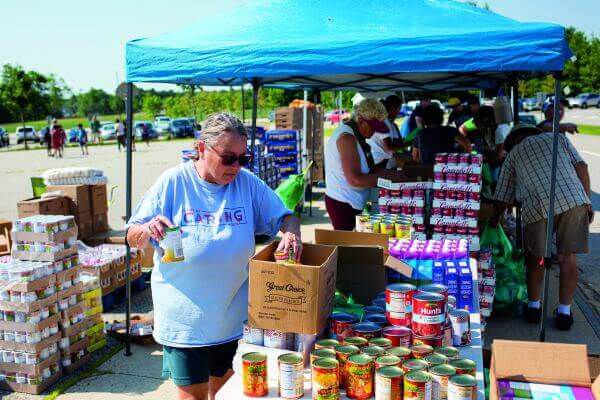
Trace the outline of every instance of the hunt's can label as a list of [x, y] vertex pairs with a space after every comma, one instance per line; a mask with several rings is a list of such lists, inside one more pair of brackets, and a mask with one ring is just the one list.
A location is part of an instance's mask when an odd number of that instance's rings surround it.
[[261, 328], [257, 328], [251, 327], [248, 323], [248, 321], [243, 321], [243, 339], [245, 343], [261, 346], [264, 344], [263, 337], [263, 331]]
[[353, 399], [368, 399], [372, 397], [373, 393], [373, 374], [374, 366], [372, 357], [365, 354], [357, 354], [349, 357], [346, 363], [346, 371], [347, 375], [346, 388], [347, 397]]
[[247, 353], [242, 356], [242, 361], [243, 367], [242, 372], [243, 392], [246, 396], [253, 397], [262, 397], [268, 395], [267, 364], [267, 357], [264, 353], [253, 352], [251, 353]]
[[432, 379], [430, 374], [424, 371], [413, 371], [404, 375], [404, 400], [432, 400]]
[[449, 379], [448, 383], [447, 400], [475, 400], [477, 397], [477, 382], [475, 378], [469, 375], [455, 375]]
[[304, 379], [303, 375], [304, 365], [302, 355], [295, 353], [286, 353], [288, 354], [283, 354], [278, 357], [279, 379], [279, 396], [283, 399], [296, 399], [301, 398], [304, 394]]
[[415, 285], [407, 284], [391, 284], [386, 287], [386, 317], [391, 324], [397, 326], [410, 326], [412, 318], [412, 299], [416, 289]]
[[413, 296], [412, 307], [413, 305], [412, 322], [412, 328], [413, 334], [426, 337], [429, 336], [442, 336], [445, 322], [445, 309], [446, 303], [445, 298], [442, 294], [426, 292], [420, 292]]
[[164, 253], [161, 261], [165, 263], [179, 262], [184, 260], [184, 255], [183, 251], [181, 231], [179, 225], [174, 227], [166, 228], [164, 238], [161, 240], [160, 245], [163, 249]]
[[398, 366], [386, 366], [376, 370], [375, 385], [375, 400], [397, 400], [402, 399], [403, 383], [403, 372]]
[[339, 399], [339, 365], [338, 361], [332, 358], [322, 358], [315, 361], [312, 367], [312, 400], [335, 400]]

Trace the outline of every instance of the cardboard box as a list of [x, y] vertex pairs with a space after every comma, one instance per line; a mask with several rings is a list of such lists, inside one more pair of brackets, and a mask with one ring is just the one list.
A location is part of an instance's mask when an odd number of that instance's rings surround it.
[[389, 235], [344, 231], [335, 231], [315, 229], [315, 243], [323, 245], [332, 245], [338, 247], [337, 272], [337, 289], [346, 294], [351, 294], [356, 302], [369, 305], [379, 292], [385, 290], [386, 281], [386, 270], [384, 265], [387, 255]]
[[32, 375], [41, 376], [41, 372], [46, 368], [52, 365], [60, 362], [58, 352], [47, 359], [35, 365], [23, 364], [8, 363], [0, 362], [0, 371], [7, 372], [21, 372]]
[[108, 211], [108, 204], [107, 189], [106, 184], [100, 184], [98, 185], [90, 185], [90, 192], [91, 210], [93, 215], [102, 214], [106, 214]]
[[48, 379], [37, 385], [21, 384], [16, 382], [0, 381], [0, 389], [17, 392], [31, 394], [36, 395], [41, 393], [56, 382], [62, 377], [62, 370], [60, 370], [55, 374]]
[[497, 380], [502, 379], [525, 382], [548, 384], [560, 384], [587, 387], [591, 387], [596, 399], [600, 399], [600, 382], [598, 378], [592, 387], [587, 355], [587, 346], [582, 345], [503, 340], [494, 340], [492, 347], [492, 356], [490, 366], [490, 381], [489, 400], [498, 400]]
[[47, 192], [59, 191], [71, 200], [72, 204], [72, 213], [75, 214], [91, 210], [90, 189], [90, 185], [51, 185], [46, 187]]
[[22, 251], [12, 250], [12, 256], [14, 259], [32, 261], [49, 261], [51, 262], [61, 260], [67, 257], [72, 255], [77, 254], [77, 247], [71, 247], [54, 253], [37, 252], [27, 251]]
[[0, 341], [0, 349], [7, 350], [26, 352], [33, 353], [39, 353], [44, 349], [55, 343], [58, 343], [62, 337], [62, 333], [60, 332], [47, 338], [38, 343], [33, 344], [23, 343], [17, 343], [13, 341]]
[[333, 308], [333, 303], [335, 288], [338, 253], [336, 247], [317, 245], [305, 244], [302, 253], [302, 264], [294, 265], [282, 265], [275, 263], [273, 255], [278, 243], [274, 242], [267, 246], [261, 251], [251, 258], [249, 266], [249, 290], [248, 321], [251, 326], [297, 333], [317, 334], [326, 326], [328, 318]]
[[86, 210], [88, 211], [80, 212], [74, 215], [76, 224], [78, 228], [79, 233], [78, 237], [80, 240], [84, 240], [87, 238], [92, 236], [93, 234], [92, 214], [90, 210]]
[[[56, 274], [52, 274], [47, 276], [40, 278], [30, 282], [14, 282], [10, 284], [10, 290], [18, 292], [30, 292], [37, 291], [45, 289], [50, 286], [55, 284], [56, 280]], [[5, 281], [0, 281], [0, 286], [9, 284], [9, 282]]]
[[61, 231], [56, 233], [38, 232], [11, 232], [11, 235], [14, 241], [33, 242], [41, 242], [62, 243], [66, 242], [69, 238], [73, 237], [77, 237], [78, 232], [76, 226], [65, 231]]
[[95, 214], [92, 215], [92, 233], [94, 234], [106, 232], [109, 230], [108, 219], [108, 215], [105, 211], [105, 213]]
[[56, 280], [58, 282], [64, 282], [68, 280], [73, 280], [75, 276], [79, 274], [82, 270], [83, 267], [81, 265], [77, 265], [77, 266], [71, 268], [67, 270], [60, 271], [55, 274]]
[[10, 233], [12, 228], [12, 222], [7, 220], [0, 220], [0, 256], [10, 254], [11, 250], [11, 237]]
[[12, 321], [0, 321], [0, 329], [4, 331], [34, 332], [39, 332], [50, 326], [58, 323], [60, 317], [57, 313], [37, 323], [18, 322]]
[[29, 313], [29, 312], [38, 311], [45, 307], [48, 307], [52, 304], [57, 302], [57, 295], [56, 293], [44, 299], [29, 303], [16, 302], [4, 301], [0, 301], [0, 309], [5, 310], [24, 312]]
[[61, 196], [55, 196], [57, 197], [39, 198], [31, 198], [20, 201], [17, 204], [18, 217], [22, 218], [34, 215], [70, 215], [71, 211], [70, 202], [68, 198]]

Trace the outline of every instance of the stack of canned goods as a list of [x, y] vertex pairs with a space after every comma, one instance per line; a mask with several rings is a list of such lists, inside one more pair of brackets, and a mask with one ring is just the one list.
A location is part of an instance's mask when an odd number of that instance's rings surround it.
[[[416, 189], [390, 190], [381, 188], [379, 191], [379, 213], [401, 214], [406, 216], [423, 217], [425, 212], [424, 208], [425, 194], [425, 190], [421, 189]], [[397, 202], [394, 200], [403, 200]]]
[[356, 232], [363, 232], [388, 234], [391, 238], [404, 239], [410, 240], [413, 236], [413, 232], [425, 233], [425, 225], [414, 225], [412, 216], [408, 215], [390, 214], [372, 214], [364, 213], [356, 216]]
[[59, 232], [66, 231], [75, 227], [74, 216], [48, 215], [35, 215], [15, 220], [13, 231], [16, 232], [29, 232], [38, 233], [55, 234]]

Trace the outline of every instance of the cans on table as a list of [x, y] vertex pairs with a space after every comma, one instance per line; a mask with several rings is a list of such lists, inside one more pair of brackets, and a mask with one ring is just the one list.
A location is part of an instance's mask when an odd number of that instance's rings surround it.
[[400, 366], [402, 362], [402, 360], [398, 357], [394, 355], [382, 355], [384, 356], [380, 356], [375, 359], [375, 368], [376, 370], [383, 367], [388, 366]]
[[449, 365], [445, 364], [441, 364], [436, 366], [429, 369], [429, 372], [432, 377], [432, 394], [434, 400], [447, 400], [448, 386], [448, 382], [450, 378], [456, 374], [456, 369]]
[[430, 374], [424, 371], [412, 371], [404, 375], [404, 393], [403, 400], [432, 400], [432, 379]]
[[449, 314], [452, 330], [453, 346], [462, 346], [467, 345], [471, 342], [470, 323], [470, 315], [469, 311], [461, 309], [453, 309]]
[[428, 366], [427, 362], [423, 360], [417, 359], [409, 359], [402, 362], [402, 368], [405, 373], [412, 371], [414, 371], [427, 370]]
[[333, 358], [322, 358], [315, 361], [312, 366], [312, 400], [326, 400], [339, 398], [339, 364], [337, 360]]
[[393, 347], [401, 346], [408, 347], [412, 344], [412, 331], [408, 327], [400, 326], [390, 326], [382, 329], [382, 335], [383, 337], [391, 340]]
[[271, 348], [282, 349], [284, 350], [292, 348], [295, 341], [293, 333], [289, 333], [283, 332], [276, 330], [266, 329], [262, 332], [264, 333], [263, 337], [264, 347]]
[[477, 397], [477, 382], [475, 378], [469, 375], [455, 375], [450, 378], [448, 384], [447, 400], [475, 400]]
[[408, 347], [398, 346], [397, 347], [393, 347], [387, 351], [389, 355], [393, 355], [398, 357], [400, 358], [402, 362], [406, 360], [408, 360], [412, 358], [412, 353]]
[[160, 241], [160, 245], [164, 252], [163, 256], [161, 261], [165, 263], [179, 262], [184, 260], [184, 255], [183, 251], [181, 231], [179, 226], [173, 226], [165, 229], [165, 234], [164, 238]]
[[440, 354], [434, 353], [431, 354], [426, 356], [422, 359], [425, 361], [429, 364], [429, 368], [444, 364], [447, 364], [449, 360], [446, 356]]
[[418, 287], [418, 291], [421, 292], [425, 292], [442, 294], [447, 301], [448, 293], [448, 287], [442, 284], [432, 284], [434, 283], [430, 284], [421, 285]]
[[392, 347], [392, 342], [390, 339], [383, 337], [379, 338], [374, 338], [370, 340], [369, 341], [369, 345], [373, 346], [377, 346], [382, 348], [386, 351]]
[[402, 399], [403, 391], [403, 373], [402, 369], [396, 366], [386, 366], [376, 370], [375, 385], [375, 400], [397, 400]]
[[416, 289], [415, 285], [404, 283], [399, 283], [386, 286], [386, 315], [389, 322], [393, 325], [406, 326], [410, 326], [412, 319], [412, 299]]
[[364, 347], [368, 345], [368, 339], [362, 337], [354, 336], [352, 337], [348, 337], [343, 340], [343, 345], [352, 345], [356, 346], [360, 348]]
[[413, 295], [412, 308], [412, 330], [414, 334], [422, 336], [438, 336], [442, 335], [445, 322], [445, 299], [443, 295], [437, 293], [423, 292]]
[[314, 349], [310, 354], [310, 360], [311, 366], [313, 365], [316, 360], [323, 358], [336, 358], [336, 351], [332, 349], [326, 348], [323, 348], [319, 349]]
[[473, 360], [460, 358], [456, 359], [450, 361], [449, 365], [453, 366], [456, 370], [456, 375], [470, 375], [474, 377], [476, 376], [476, 371], [477, 365]]
[[338, 346], [340, 346], [340, 342], [338, 340], [334, 339], [322, 339], [315, 342], [315, 349], [317, 349], [328, 348], [333, 350]]
[[431, 346], [435, 348], [435, 347], [439, 347], [443, 346], [443, 336], [425, 337], [417, 335], [413, 335], [413, 345], [417, 345], [421, 344]]
[[427, 345], [423, 344], [418, 344], [410, 347], [411, 352], [413, 356], [413, 358], [418, 359], [422, 359], [427, 356], [431, 354], [433, 354], [434, 350], [432, 346]]
[[459, 350], [454, 347], [450, 346], [443, 346], [435, 349], [434, 350], [435, 353], [445, 355], [449, 360], [453, 360], [459, 358]]
[[330, 337], [342, 341], [347, 337], [353, 336], [352, 325], [358, 322], [359, 318], [356, 315], [347, 313], [333, 313], [330, 318]]
[[268, 395], [267, 364], [267, 358], [266, 354], [257, 352], [242, 354], [242, 360], [243, 368], [242, 373], [243, 391], [246, 396], [255, 397], [262, 397]]
[[453, 334], [451, 321], [449, 319], [449, 314], [447, 314], [447, 320], [444, 329], [443, 342], [442, 346], [452, 346], [453, 344]]
[[373, 305], [369, 305], [371, 306], [367, 306], [363, 307], [363, 312], [366, 317], [366, 315], [375, 314], [385, 314], [385, 309], [382, 307], [377, 306]]
[[362, 321], [364, 322], [368, 322], [376, 324], [382, 328], [388, 325], [388, 322], [386, 317], [385, 314], [368, 314], [364, 316]]
[[355, 336], [362, 337], [368, 340], [377, 337], [381, 337], [381, 327], [375, 323], [367, 322], [361, 322], [363, 323], [358, 323], [352, 326], [353, 331]]
[[351, 356], [360, 352], [360, 350], [357, 346], [349, 345], [345, 345], [336, 347], [336, 357], [339, 363], [339, 388], [346, 388], [346, 370], [345, 366], [348, 358]]
[[298, 399], [304, 395], [304, 378], [303, 374], [304, 366], [303, 357], [297, 353], [286, 353], [288, 354], [283, 354], [278, 357], [279, 379], [279, 397], [285, 399]]
[[386, 354], [386, 350], [381, 347], [377, 346], [370, 346], [372, 345], [361, 348], [361, 353], [364, 354], [368, 355], [374, 359], [378, 357]]
[[347, 397], [353, 399], [367, 399], [373, 396], [374, 369], [373, 358], [365, 354], [357, 354], [349, 357], [346, 363], [346, 370], [347, 374], [346, 389]]
[[257, 328], [251, 327], [248, 323], [248, 321], [243, 321], [243, 339], [245, 343], [261, 346], [264, 344], [263, 339], [263, 331], [261, 328]]

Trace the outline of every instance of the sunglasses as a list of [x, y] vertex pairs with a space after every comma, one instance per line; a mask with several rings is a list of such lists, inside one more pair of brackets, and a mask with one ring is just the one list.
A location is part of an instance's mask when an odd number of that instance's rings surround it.
[[252, 155], [246, 154], [239, 155], [225, 154], [218, 152], [215, 148], [210, 146], [205, 146], [209, 148], [219, 156], [221, 160], [221, 163], [225, 166], [231, 166], [238, 162], [241, 167], [246, 167], [251, 163], [253, 158]]

